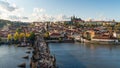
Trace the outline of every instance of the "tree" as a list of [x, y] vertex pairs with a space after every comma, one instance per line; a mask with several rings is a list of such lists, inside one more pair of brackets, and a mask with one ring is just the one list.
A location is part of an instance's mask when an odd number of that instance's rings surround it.
[[22, 30], [19, 28], [17, 28], [16, 32], [20, 33]]
[[29, 38], [30, 36], [30, 34], [28, 33], [26, 33], [26, 38]]
[[7, 38], [9, 42], [10, 41], [12, 40], [12, 35], [10, 34], [9, 33]]
[[46, 32], [44, 35], [45, 38], [48, 38], [49, 36], [49, 32]]
[[19, 38], [20, 40], [24, 39], [25, 35], [25, 33], [20, 33]]
[[19, 40], [19, 35], [17, 31], [14, 35], [14, 40], [17, 41]]
[[35, 33], [33, 32], [31, 32], [29, 37], [31, 41], [32, 40], [35, 40]]
[[35, 40], [35, 33], [33, 32], [31, 32], [29, 37], [30, 41], [30, 44], [31, 42], [33, 47]]
[[30, 42], [30, 33], [26, 33], [25, 36], [27, 41]]
[[0, 41], [2, 41], [1, 37], [0, 36]]

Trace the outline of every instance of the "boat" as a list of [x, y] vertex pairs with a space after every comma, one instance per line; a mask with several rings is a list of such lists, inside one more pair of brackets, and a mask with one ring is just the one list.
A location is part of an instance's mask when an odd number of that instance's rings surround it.
[[19, 65], [17, 66], [19, 67], [26, 68], [26, 63], [25, 62]]
[[22, 43], [17, 46], [19, 47], [26, 47], [26, 43], [22, 42]]
[[21, 58], [28, 59], [29, 59], [29, 56], [27, 55]]
[[31, 52], [30, 51], [26, 51], [26, 53], [30, 54]]

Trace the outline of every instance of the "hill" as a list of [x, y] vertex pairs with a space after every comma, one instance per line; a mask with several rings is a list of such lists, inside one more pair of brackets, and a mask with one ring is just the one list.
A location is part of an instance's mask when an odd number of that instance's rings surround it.
[[0, 28], [2, 28], [6, 25], [8, 25], [6, 24], [17, 26], [15, 27], [26, 26], [30, 24], [26, 22], [15, 21], [12, 21], [0, 19]]

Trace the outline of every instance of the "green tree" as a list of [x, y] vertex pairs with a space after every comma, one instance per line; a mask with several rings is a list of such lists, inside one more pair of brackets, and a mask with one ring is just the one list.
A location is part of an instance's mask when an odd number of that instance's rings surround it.
[[33, 32], [31, 32], [29, 37], [30, 41], [30, 42], [32, 45], [33, 47], [35, 40], [35, 33]]
[[22, 30], [19, 28], [17, 28], [16, 32], [20, 33]]
[[0, 38], [0, 43], [2, 40], [0, 36]]
[[31, 32], [29, 37], [31, 41], [32, 40], [35, 40], [35, 33], [33, 32]]

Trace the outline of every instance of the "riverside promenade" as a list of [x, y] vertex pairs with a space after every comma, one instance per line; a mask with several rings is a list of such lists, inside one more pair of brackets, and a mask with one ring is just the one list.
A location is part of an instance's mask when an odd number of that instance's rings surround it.
[[35, 43], [33, 47], [33, 53], [31, 58], [30, 67], [33, 68], [56, 68], [56, 59], [54, 55], [53, 57], [50, 53], [50, 52], [49, 48], [48, 43], [47, 44], [42, 36], [37, 36], [35, 42]]

